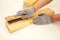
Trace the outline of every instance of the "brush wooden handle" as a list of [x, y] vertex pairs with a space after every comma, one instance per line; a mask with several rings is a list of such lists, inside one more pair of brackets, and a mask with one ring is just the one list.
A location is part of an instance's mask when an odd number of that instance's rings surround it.
[[52, 17], [53, 22], [55, 22], [60, 21], [60, 14], [57, 14], [53, 16]]
[[52, 1], [53, 0], [39, 0], [38, 2], [33, 5], [35, 9], [36, 10], [37, 10], [42, 7], [46, 5]]

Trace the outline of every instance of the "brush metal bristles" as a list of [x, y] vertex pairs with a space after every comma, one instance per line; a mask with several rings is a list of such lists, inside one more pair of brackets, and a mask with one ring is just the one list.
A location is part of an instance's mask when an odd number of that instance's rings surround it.
[[49, 15], [43, 14], [39, 14], [38, 16], [33, 19], [33, 23], [39, 25], [49, 24], [52, 23], [51, 17]]

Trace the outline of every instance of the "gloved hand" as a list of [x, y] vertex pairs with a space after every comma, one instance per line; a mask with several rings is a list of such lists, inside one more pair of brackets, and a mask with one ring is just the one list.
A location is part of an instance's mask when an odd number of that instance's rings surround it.
[[50, 16], [46, 14], [40, 14], [33, 19], [33, 24], [40, 25], [48, 24], [52, 23], [51, 16]]
[[31, 8], [26, 8], [23, 10], [18, 11], [16, 15], [17, 16], [22, 16], [22, 19], [28, 18], [32, 16], [33, 16], [33, 15], [35, 11], [33, 7], [29, 7]]
[[50, 24], [51, 23], [60, 22], [60, 14], [55, 14], [57, 15], [50, 16], [46, 14], [41, 14], [39, 15], [33, 19], [33, 23], [39, 25]]

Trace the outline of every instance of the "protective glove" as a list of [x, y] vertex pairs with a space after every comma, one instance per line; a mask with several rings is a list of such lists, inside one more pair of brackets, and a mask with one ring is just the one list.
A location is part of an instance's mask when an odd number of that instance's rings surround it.
[[35, 12], [34, 7], [29, 7], [31, 8], [26, 8], [23, 10], [17, 11], [19, 12], [15, 15], [18, 16], [23, 16], [21, 18], [23, 19], [28, 18], [32, 16], [33, 16], [34, 12]]

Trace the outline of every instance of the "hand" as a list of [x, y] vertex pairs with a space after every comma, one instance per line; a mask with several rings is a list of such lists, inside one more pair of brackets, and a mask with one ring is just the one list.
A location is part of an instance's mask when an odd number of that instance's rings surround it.
[[49, 24], [52, 23], [51, 16], [50, 16], [46, 14], [39, 14], [38, 16], [33, 19], [33, 23], [39, 25]]
[[19, 11], [18, 12], [16, 15], [17, 16], [22, 16], [22, 19], [28, 18], [32, 16], [33, 16], [33, 15], [35, 11], [33, 7], [29, 7], [31, 8], [27, 8], [23, 10]]

